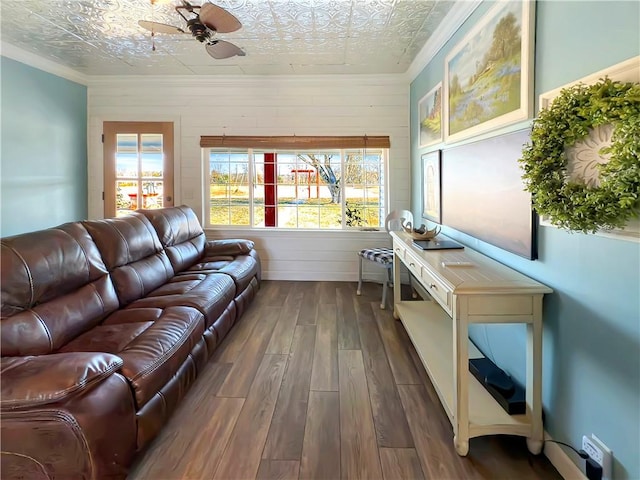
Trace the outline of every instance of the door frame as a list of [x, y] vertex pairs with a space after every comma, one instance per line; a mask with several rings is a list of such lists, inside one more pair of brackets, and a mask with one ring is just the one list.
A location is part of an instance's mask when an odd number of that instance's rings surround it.
[[[117, 141], [112, 144], [107, 142], [107, 137], [114, 136], [113, 141], [118, 133], [123, 133], [140, 135], [161, 133], [166, 136], [163, 140], [163, 154], [165, 144], [167, 147], [167, 156], [164, 157], [163, 174], [163, 197], [162, 201], [164, 206], [172, 206], [174, 203], [173, 184], [173, 160], [174, 156], [173, 135], [173, 124], [170, 122], [105, 122], [103, 125], [103, 134], [104, 136], [103, 147], [105, 154], [107, 151], [107, 145], [111, 145], [112, 149], [109, 153], [115, 154], [117, 150]], [[104, 181], [103, 185], [104, 199], [104, 215], [107, 217], [114, 217], [117, 213], [117, 209], [114, 204], [111, 204], [111, 200], [116, 198], [116, 188], [115, 183], [118, 179], [111, 170], [116, 165], [104, 157]], [[145, 208], [138, 200], [137, 208]], [[109, 123], [111, 127], [107, 133], [106, 123]], [[139, 195], [141, 190], [139, 185]], [[165, 188], [170, 185], [169, 189]], [[140, 182], [143, 180], [139, 178]]]
[[104, 155], [102, 139], [103, 127], [104, 122], [172, 122], [174, 126], [174, 166], [173, 170], [174, 184], [174, 205], [180, 205], [182, 201], [182, 180], [181, 175], [182, 157], [177, 153], [181, 151], [181, 117], [161, 114], [154, 116], [150, 114], [143, 114], [139, 115], [123, 115], [119, 117], [99, 115], [90, 116], [88, 124], [88, 179], [87, 183], [88, 193], [88, 219], [104, 219], [104, 199], [103, 195], [104, 185]]

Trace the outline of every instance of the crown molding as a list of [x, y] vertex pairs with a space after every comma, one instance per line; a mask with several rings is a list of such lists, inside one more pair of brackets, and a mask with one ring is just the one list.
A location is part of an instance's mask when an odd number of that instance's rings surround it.
[[391, 84], [406, 84], [406, 78], [404, 73], [383, 74], [329, 74], [307, 75], [222, 75], [218, 76], [194, 75], [86, 75], [24, 50], [6, 42], [0, 42], [0, 55], [7, 57], [32, 67], [89, 87], [119, 84], [135, 84], [171, 86], [197, 86], [208, 85], [217, 86], [245, 84], [276, 84], [288, 83], [297, 84], [325, 82], [348, 82], [374, 85], [378, 83]]
[[0, 54], [8, 58], [57, 76], [84, 85], [88, 84], [89, 77], [74, 70], [60, 65], [30, 52], [28, 52], [12, 44], [5, 42], [0, 42]]
[[307, 84], [353, 83], [361, 86], [366, 85], [392, 84], [406, 85], [406, 78], [404, 74], [320, 74], [318, 75], [223, 75], [217, 76], [195, 75], [191, 76], [179, 75], [170, 75], [160, 76], [154, 75], [92, 76], [88, 77], [88, 87], [112, 86], [120, 84], [133, 85], [182, 86], [194, 87], [211, 86], [221, 87], [226, 86], [249, 85], [280, 85], [289, 83], [298, 85]]
[[460, 2], [455, 2], [451, 10], [443, 20], [414, 59], [405, 73], [405, 78], [410, 84], [415, 79], [435, 56], [445, 44], [462, 25], [482, 2], [482, 0], [467, 0]]

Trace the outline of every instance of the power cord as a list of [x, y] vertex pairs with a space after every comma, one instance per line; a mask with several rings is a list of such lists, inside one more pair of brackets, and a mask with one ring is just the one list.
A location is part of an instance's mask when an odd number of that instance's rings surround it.
[[585, 470], [586, 476], [588, 480], [602, 480], [603, 474], [603, 470], [602, 466], [589, 456], [589, 454], [582, 449], [578, 450], [569, 444], [560, 441], [547, 439], [545, 442], [550, 442], [562, 445], [567, 447], [571, 449], [583, 459], [585, 460]]
[[585, 460], [590, 458], [588, 454], [583, 450], [582, 449], [578, 450], [571, 445], [560, 441], [548, 439], [544, 441], [546, 442], [550, 442], [562, 445], [567, 447], [574, 451], [574, 452], [580, 456], [580, 458], [585, 459]]

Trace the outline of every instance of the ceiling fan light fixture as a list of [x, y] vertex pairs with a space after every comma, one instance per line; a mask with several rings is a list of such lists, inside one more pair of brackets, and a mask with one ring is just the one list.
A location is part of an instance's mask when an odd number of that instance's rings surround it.
[[211, 36], [211, 31], [196, 18], [195, 18], [188, 21], [187, 26], [193, 37], [197, 39], [200, 43], [207, 41]]
[[[138, 24], [151, 32], [152, 42], [152, 50], [155, 51], [155, 34], [160, 33], [189, 33], [201, 43], [205, 43], [205, 49], [210, 56], [216, 59], [225, 59], [234, 56], [246, 56], [245, 52], [234, 44], [223, 40], [214, 39], [215, 33], [226, 33], [236, 31], [243, 26], [233, 14], [222, 8], [208, 2], [204, 2], [201, 6], [193, 5], [186, 0], [182, 0], [182, 5], [175, 6], [175, 10], [186, 23], [186, 31], [178, 27], [147, 20], [139, 20]], [[160, 3], [167, 3], [171, 0], [150, 0], [153, 5]], [[185, 15], [182, 11], [189, 12]]]

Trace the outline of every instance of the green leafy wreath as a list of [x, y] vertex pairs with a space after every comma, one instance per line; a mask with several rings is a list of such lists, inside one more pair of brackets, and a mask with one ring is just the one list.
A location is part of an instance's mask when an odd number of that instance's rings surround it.
[[[640, 84], [619, 82], [605, 78], [592, 85], [579, 84], [562, 90], [549, 107], [541, 111], [533, 123], [530, 143], [524, 147], [519, 163], [524, 171], [523, 177], [526, 190], [532, 193], [533, 206], [539, 214], [548, 216], [553, 225], [573, 231], [592, 233], [598, 230], [624, 227], [630, 218], [638, 216], [640, 204]], [[598, 164], [600, 185], [596, 187], [569, 180], [567, 176], [567, 158], [564, 150], [587, 136], [590, 129], [607, 124], [613, 124], [612, 144], [600, 150], [599, 154], [610, 154], [610, 160], [604, 164]]]

